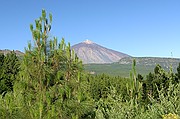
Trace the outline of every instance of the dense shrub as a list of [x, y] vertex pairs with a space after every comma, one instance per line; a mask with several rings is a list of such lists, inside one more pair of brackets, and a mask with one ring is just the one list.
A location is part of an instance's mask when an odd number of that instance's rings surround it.
[[14, 90], [13, 89], [13, 85], [15, 81], [17, 78], [18, 73], [20, 68], [20, 62], [14, 51], [12, 51], [12, 52], [6, 55], [2, 54], [0, 54], [0, 94], [4, 93], [3, 94], [4, 96], [6, 92]]

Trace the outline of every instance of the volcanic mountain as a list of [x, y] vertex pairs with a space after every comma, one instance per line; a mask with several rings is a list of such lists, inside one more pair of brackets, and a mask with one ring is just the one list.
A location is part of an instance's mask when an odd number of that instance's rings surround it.
[[110, 63], [117, 62], [121, 59], [125, 57], [130, 57], [129, 55], [116, 51], [109, 49], [92, 42], [93, 41], [87, 40], [83, 42], [82, 42], [71, 47], [73, 50], [74, 48], [74, 50], [78, 57], [82, 60], [84, 64], [88, 64], [93, 63], [97, 64]]

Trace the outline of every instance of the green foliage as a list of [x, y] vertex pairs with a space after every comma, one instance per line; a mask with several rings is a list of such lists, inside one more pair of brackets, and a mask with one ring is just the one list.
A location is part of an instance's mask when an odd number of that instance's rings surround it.
[[136, 104], [138, 100], [141, 100], [141, 94], [142, 88], [141, 90], [142, 86], [141, 81], [140, 83], [138, 79], [137, 81], [138, 78], [136, 72], [136, 62], [134, 58], [132, 66], [132, 71], [130, 73], [130, 81], [128, 85], [128, 82], [126, 86], [127, 88], [127, 92], [131, 100], [132, 98], [134, 100], [134, 104]]
[[18, 72], [19, 72], [19, 68], [20, 64], [19, 60], [14, 51], [10, 53], [5, 56], [6, 55], [0, 54], [0, 94], [4, 93], [4, 94], [9, 91], [12, 91], [13, 89], [13, 85], [15, 80], [16, 80]]
[[175, 81], [176, 83], [180, 83], [180, 62], [178, 67], [177, 67], [176, 80]]
[[98, 100], [107, 98], [110, 92], [111, 92], [111, 88], [114, 87], [117, 91], [117, 93], [122, 95], [125, 98], [127, 96], [126, 89], [126, 83], [130, 82], [128, 78], [117, 77], [113, 77], [103, 74], [101, 75], [93, 76], [89, 76], [89, 83], [90, 87], [89, 91], [92, 98], [96, 101], [98, 101]]
[[[93, 106], [92, 100], [88, 98], [88, 94], [85, 93], [85, 89], [80, 85], [81, 81], [82, 63], [74, 52], [70, 47], [70, 42], [67, 46], [63, 38], [59, 45], [55, 36], [52, 40], [49, 36], [52, 20], [52, 14], [49, 18], [46, 18], [46, 14], [45, 10], [42, 10], [42, 15], [39, 19], [35, 20], [35, 30], [33, 26], [34, 25], [30, 25], [30, 30], [31, 30], [34, 42], [34, 45], [29, 44], [27, 49], [26, 49], [24, 57], [21, 66], [22, 70], [19, 76], [19, 82], [16, 84], [21, 86], [20, 92], [21, 91], [23, 95], [22, 100], [23, 105], [23, 109], [26, 107], [25, 111], [30, 118], [72, 118], [77, 118], [86, 117], [87, 113], [91, 113]], [[50, 21], [50, 23], [47, 22]]]
[[[104, 74], [102, 73], [107, 74], [113, 77], [114, 76], [129, 77], [129, 72], [132, 68], [132, 65], [130, 64], [124, 64], [112, 63], [110, 64], [85, 64], [84, 67], [87, 72], [92, 72], [96, 74], [94, 75]], [[150, 65], [146, 66], [147, 65], [138, 64], [136, 67], [136, 71], [142, 75], [142, 76], [146, 76], [148, 73], [153, 71], [154, 67], [154, 65]]]
[[176, 80], [176, 76], [175, 75], [171, 70], [168, 72], [167, 72], [163, 69], [162, 68], [160, 65], [157, 65], [154, 69], [154, 73], [148, 73], [150, 74], [146, 76], [148, 77], [143, 81], [143, 99], [146, 101], [148, 101], [148, 96], [151, 97], [155, 97], [153, 98], [158, 99], [159, 97], [158, 90], [164, 89], [165, 92], [169, 87], [169, 84], [172, 83], [175, 85], [177, 84]]

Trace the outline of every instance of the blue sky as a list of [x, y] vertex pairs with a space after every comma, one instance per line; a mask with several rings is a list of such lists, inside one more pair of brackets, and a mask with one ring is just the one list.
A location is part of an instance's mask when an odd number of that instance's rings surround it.
[[29, 25], [37, 18], [41, 15], [41, 10], [44, 9], [49, 13], [53, 13], [53, 22], [51, 36], [58, 36], [59, 42], [63, 36], [66, 42], [70, 42], [72, 46], [87, 39], [91, 40], [96, 43], [106, 47], [112, 49], [134, 56], [145, 57], [145, 56], [158, 57], [171, 57], [171, 51], [174, 57], [180, 58], [180, 0], [0, 0], [0, 49], [13, 49], [23, 51], [27, 45], [28, 41], [32, 41], [31, 33], [29, 29]]

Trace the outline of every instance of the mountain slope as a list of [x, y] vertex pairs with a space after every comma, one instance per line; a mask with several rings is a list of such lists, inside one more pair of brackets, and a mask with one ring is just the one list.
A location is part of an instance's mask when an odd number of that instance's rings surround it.
[[180, 61], [180, 59], [178, 58], [168, 58], [152, 57], [129, 57], [127, 58], [122, 58], [119, 62], [119, 64], [132, 64], [133, 59], [136, 59], [136, 63], [137, 65], [152, 66], [157, 66], [155, 65], [159, 64], [164, 67], [168, 67], [172, 65], [174, 67], [178, 66]]
[[129, 76], [130, 72], [132, 69], [132, 62], [134, 58], [136, 61], [136, 69], [137, 73], [141, 74], [141, 75], [145, 76], [151, 72], [154, 72], [154, 68], [155, 68], [157, 64], [160, 64], [164, 70], [165, 69], [166, 71], [170, 71], [171, 67], [174, 73], [178, 72], [177, 71], [177, 67], [179, 66], [180, 60], [179, 58], [168, 58], [150, 57], [125, 57], [127, 58], [122, 58], [119, 62], [115, 63], [107, 64], [86, 64], [85, 66], [85, 70], [91, 74], [101, 74], [103, 73], [108, 74], [114, 76], [130, 77]]
[[75, 51], [75, 52], [78, 56], [83, 62], [85, 64], [95, 63], [98, 64], [108, 63], [117, 62], [122, 58], [126, 57], [130, 57], [129, 55], [116, 51], [109, 49], [92, 42], [93, 41], [87, 40], [85, 41], [80, 43], [73, 46], [72, 45], [72, 49], [76, 50]]
[[[11, 50], [6, 49], [4, 50], [0, 50], [0, 53], [5, 54], [5, 55], [11, 52]], [[24, 53], [18, 50], [14, 50], [14, 52], [15, 52], [17, 56], [21, 56], [25, 54]]]

